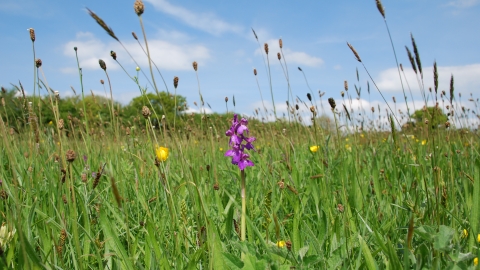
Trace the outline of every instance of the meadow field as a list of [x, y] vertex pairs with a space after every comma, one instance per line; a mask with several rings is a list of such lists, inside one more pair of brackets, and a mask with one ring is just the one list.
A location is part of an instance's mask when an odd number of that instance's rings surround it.
[[[412, 35], [410, 64], [415, 71], [424, 101], [423, 107], [404, 112], [388, 105], [354, 110], [351, 101], [379, 90], [373, 80], [362, 90], [357, 69], [357, 82], [339, 82], [343, 87], [342, 100], [335, 100], [323, 92], [290, 93], [286, 112], [283, 116], [274, 109], [258, 108], [250, 116], [236, 113], [235, 97], [224, 97], [227, 113], [186, 112], [189, 104], [175, 91], [182, 78], [166, 79], [170, 92], [163, 91], [158, 70], [151, 59], [149, 69], [137, 69], [137, 77], [142, 71], [151, 80], [148, 93], [135, 76], [141, 95], [127, 106], [115, 102], [110, 80], [102, 81], [108, 97], [95, 96], [83, 89], [81, 66], [78, 65], [81, 89], [76, 89], [75, 96], [63, 97], [49, 87], [42, 70], [42, 61], [34, 57], [34, 95], [26, 95], [22, 85], [15, 85], [11, 90], [2, 88], [2, 103], [0, 109], [0, 269], [477, 269], [480, 252], [480, 167], [477, 96], [463, 93], [475, 106], [475, 111], [459, 103], [462, 94], [455, 91], [453, 75], [449, 91], [439, 91], [436, 63], [433, 74], [423, 74], [419, 52]], [[109, 25], [90, 9], [88, 14], [112, 38], [121, 43]], [[353, 45], [347, 43], [352, 56], [367, 75], [368, 70]], [[134, 10], [142, 26], [143, 2], [136, 0]], [[35, 30], [30, 28], [30, 41], [35, 55]], [[434, 85], [423, 85], [423, 77], [434, 76]], [[139, 34], [137, 38], [142, 41], [148, 58], [148, 40]], [[108, 79], [108, 69], [102, 59], [98, 62]], [[386, 17], [381, 2], [376, 1], [380, 16]], [[200, 107], [207, 106], [199, 86]], [[269, 47], [258, 43], [267, 58]], [[198, 64], [194, 61], [191, 72], [197, 72]], [[321, 105], [322, 100], [328, 100], [328, 106]], [[404, 68], [398, 64], [399, 76]], [[41, 97], [40, 89], [48, 94]]]

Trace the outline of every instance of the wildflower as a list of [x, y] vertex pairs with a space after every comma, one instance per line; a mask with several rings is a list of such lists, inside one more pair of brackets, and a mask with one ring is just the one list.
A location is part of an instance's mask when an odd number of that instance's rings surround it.
[[474, 258], [473, 262], [474, 266], [477, 266], [478, 264], [478, 257], [477, 257], [475, 258]]
[[318, 151], [319, 147], [320, 146], [315, 145], [314, 146], [310, 146], [310, 148], [309, 148], [312, 153], [314, 153]]
[[140, 67], [137, 66], [136, 69], [137, 72], [140, 71]]
[[351, 153], [352, 149], [351, 146], [348, 144], [345, 145], [346, 150], [350, 151]]
[[364, 138], [364, 134], [363, 133], [359, 135], [361, 136], [359, 137]]
[[282, 240], [283, 241], [278, 241], [276, 244], [277, 247], [281, 248], [285, 247], [286, 243], [286, 242]]
[[462, 238], [467, 238], [468, 236], [468, 231], [465, 229], [463, 229], [462, 234]]
[[155, 153], [158, 160], [162, 162], [167, 160], [167, 159], [169, 155], [169, 149], [165, 147], [161, 147], [157, 146], [155, 150]]
[[254, 149], [253, 142], [257, 139], [254, 137], [247, 137], [245, 136], [249, 131], [247, 126], [248, 122], [244, 117], [239, 122], [237, 114], [235, 114], [230, 129], [225, 132], [226, 136], [230, 137], [229, 144], [232, 148], [228, 150], [224, 155], [232, 157], [232, 164], [237, 165], [240, 170], [244, 170], [248, 166], [254, 166], [254, 164], [249, 158], [250, 156], [244, 152], [245, 149], [250, 150]]
[[53, 121], [51, 121], [47, 124], [52, 125], [53, 125]]
[[426, 145], [427, 141], [428, 140], [422, 140], [421, 143], [422, 145]]
[[219, 150], [221, 151], [225, 150], [224, 149], [220, 147]]
[[477, 242], [480, 243], [480, 234], [478, 234], [477, 237]]

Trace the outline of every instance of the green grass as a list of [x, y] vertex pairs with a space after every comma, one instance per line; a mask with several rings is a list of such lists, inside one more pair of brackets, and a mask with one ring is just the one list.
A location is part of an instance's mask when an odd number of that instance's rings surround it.
[[[32, 108], [23, 96], [18, 103], [12, 95], [2, 94], [9, 104], [17, 104], [17, 119], [12, 119], [11, 107], [0, 110], [0, 181], [0, 269], [293, 269], [431, 269], [474, 268], [474, 258], [480, 256], [480, 158], [477, 130], [456, 128], [475, 124], [467, 112], [457, 112], [447, 118], [452, 127], [421, 125], [400, 129], [397, 121], [411, 116], [392, 112], [385, 124], [373, 107], [371, 115], [361, 108], [362, 116], [348, 112], [351, 108], [337, 103], [333, 120], [318, 114], [317, 104], [291, 101], [289, 118], [262, 123], [263, 111], [249, 119], [250, 135], [256, 137], [256, 151], [248, 152], [256, 166], [245, 168], [246, 194], [246, 215], [242, 219], [241, 173], [224, 154], [229, 148], [226, 133], [233, 113], [191, 116], [172, 113], [152, 128], [154, 119], [162, 119], [147, 101], [145, 88], [138, 87], [152, 113], [144, 119], [139, 107], [137, 119], [124, 119], [111, 107], [110, 119], [96, 119], [86, 116], [67, 119], [60, 114], [58, 98], [34, 98]], [[49, 124], [43, 125], [40, 105], [49, 107], [55, 119]], [[166, 161], [156, 160], [156, 146], [168, 147], [170, 155]], [[309, 127], [298, 120], [298, 115], [317, 115], [317, 121]], [[436, 124], [440, 120], [426, 111], [421, 116]], [[363, 131], [353, 123], [365, 122]], [[437, 100], [437, 93], [430, 93], [430, 100]], [[84, 112], [92, 105], [82, 102]], [[361, 96], [361, 88], [355, 84], [357, 95]], [[310, 151], [310, 146], [319, 146], [315, 152]], [[349, 101], [353, 97], [345, 88]], [[38, 78], [40, 66], [33, 77]], [[70, 149], [77, 155], [73, 160]], [[60, 119], [66, 122], [62, 129]]]

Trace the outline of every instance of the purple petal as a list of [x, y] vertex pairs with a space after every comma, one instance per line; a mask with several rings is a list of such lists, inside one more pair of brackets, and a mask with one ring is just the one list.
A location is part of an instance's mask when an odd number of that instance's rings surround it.
[[241, 125], [237, 128], [236, 132], [237, 130], [237, 134], [242, 135], [244, 132], [245, 131], [249, 132], [248, 131], [248, 130], [247, 126], [243, 125]]

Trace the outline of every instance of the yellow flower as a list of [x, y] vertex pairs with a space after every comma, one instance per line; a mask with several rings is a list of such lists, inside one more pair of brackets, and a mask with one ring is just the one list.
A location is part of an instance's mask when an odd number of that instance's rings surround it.
[[345, 145], [346, 150], [350, 151], [351, 153], [352, 149], [351, 146], [348, 144]]
[[468, 231], [465, 229], [463, 229], [462, 234], [462, 238], [467, 238], [468, 236]]
[[477, 257], [475, 258], [474, 258], [473, 262], [474, 266], [477, 266], [478, 264], [478, 257]]
[[422, 140], [421, 143], [422, 145], [426, 145], [427, 141], [428, 140]]
[[282, 248], [286, 245], [285, 241], [278, 241], [276, 244], [277, 247]]
[[219, 151], [223, 151], [223, 147], [222, 149], [220, 146]]
[[417, 138], [416, 140], [417, 144], [419, 141]]
[[164, 147], [157, 147], [155, 151], [157, 159], [162, 162], [167, 160], [167, 159], [169, 155], [169, 149]]
[[47, 124], [52, 125], [53, 125], [53, 121], [51, 121]]
[[363, 133], [359, 135], [361, 136], [359, 137], [364, 138], [364, 134]]
[[309, 148], [312, 153], [314, 153], [318, 151], [319, 147], [320, 146], [315, 145], [314, 146], [310, 146]]
[[480, 234], [478, 234], [477, 237], [477, 242], [480, 243]]

